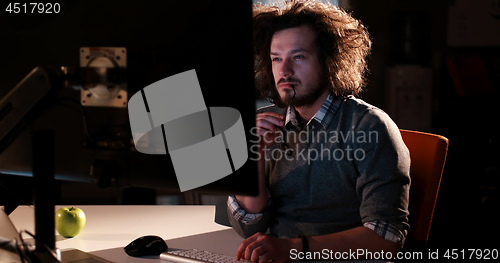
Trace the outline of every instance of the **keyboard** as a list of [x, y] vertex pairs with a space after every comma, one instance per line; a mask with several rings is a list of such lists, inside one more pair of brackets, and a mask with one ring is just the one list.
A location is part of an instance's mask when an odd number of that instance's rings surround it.
[[236, 261], [234, 256], [230, 256], [218, 254], [207, 251], [199, 250], [195, 249], [191, 249], [181, 250], [183, 249], [176, 250], [168, 250], [160, 255], [160, 259], [173, 262], [180, 263], [198, 263], [202, 262], [207, 263], [205, 262], [216, 263], [248, 263], [252, 261], [246, 260], [242, 260]]

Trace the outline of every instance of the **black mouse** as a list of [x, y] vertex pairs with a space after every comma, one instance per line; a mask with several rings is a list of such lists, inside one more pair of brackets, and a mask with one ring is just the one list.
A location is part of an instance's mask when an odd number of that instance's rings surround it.
[[124, 249], [129, 256], [138, 257], [150, 255], [159, 255], [163, 252], [165, 252], [168, 248], [167, 244], [162, 238], [158, 236], [149, 235], [147, 236], [139, 237], [127, 245]]

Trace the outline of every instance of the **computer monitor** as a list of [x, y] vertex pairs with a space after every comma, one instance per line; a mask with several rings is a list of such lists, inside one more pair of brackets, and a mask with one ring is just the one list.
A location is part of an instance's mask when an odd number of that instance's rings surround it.
[[[53, 68], [79, 65], [79, 53], [82, 47], [125, 47], [127, 52], [127, 65], [126, 70], [128, 98], [153, 82], [195, 68], [206, 105], [236, 108], [241, 113], [247, 140], [247, 146], [251, 145], [252, 135], [249, 129], [254, 126], [255, 117], [253, 71], [251, 11], [251, 1], [149, 1], [105, 1], [60, 1], [60, 12], [38, 13], [30, 8], [20, 9], [20, 13], [8, 12], [0, 18], [0, 30], [2, 57], [0, 61], [0, 100], [27, 74], [36, 66], [49, 66]], [[85, 127], [80, 107], [80, 91], [64, 89], [59, 93], [57, 102], [36, 116], [16, 137], [0, 155], [0, 173], [31, 176], [31, 143], [30, 134], [33, 129], [55, 129], [55, 179], [100, 183], [105, 186], [111, 183], [117, 185], [160, 189], [179, 190], [171, 160], [168, 155], [149, 155], [135, 151], [133, 146], [127, 107], [84, 106], [90, 140], [84, 133]], [[256, 163], [248, 159], [245, 165], [229, 176], [194, 190], [207, 193], [256, 195], [257, 191]]]

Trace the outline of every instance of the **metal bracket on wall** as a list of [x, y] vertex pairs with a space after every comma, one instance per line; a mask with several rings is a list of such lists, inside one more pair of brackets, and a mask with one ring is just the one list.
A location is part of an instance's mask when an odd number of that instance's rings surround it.
[[[89, 68], [96, 68], [97, 70], [92, 71], [93, 75], [91, 79], [89, 79], [81, 91], [81, 105], [86, 106], [117, 107], [126, 107], [128, 99], [127, 82], [123, 81], [119, 84], [110, 80], [110, 72], [125, 72], [116, 69], [126, 69], [127, 65], [127, 52], [125, 47], [82, 47], [80, 50], [80, 67]], [[121, 76], [122, 81], [126, 76]]]

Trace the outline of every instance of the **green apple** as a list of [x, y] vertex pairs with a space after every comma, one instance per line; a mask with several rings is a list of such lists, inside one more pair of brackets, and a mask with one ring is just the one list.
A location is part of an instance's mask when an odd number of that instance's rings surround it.
[[74, 237], [79, 234], [84, 227], [86, 222], [86, 217], [84, 212], [80, 208], [72, 207], [65, 207], [58, 209], [55, 215], [55, 224], [57, 232], [62, 236], [69, 238]]

